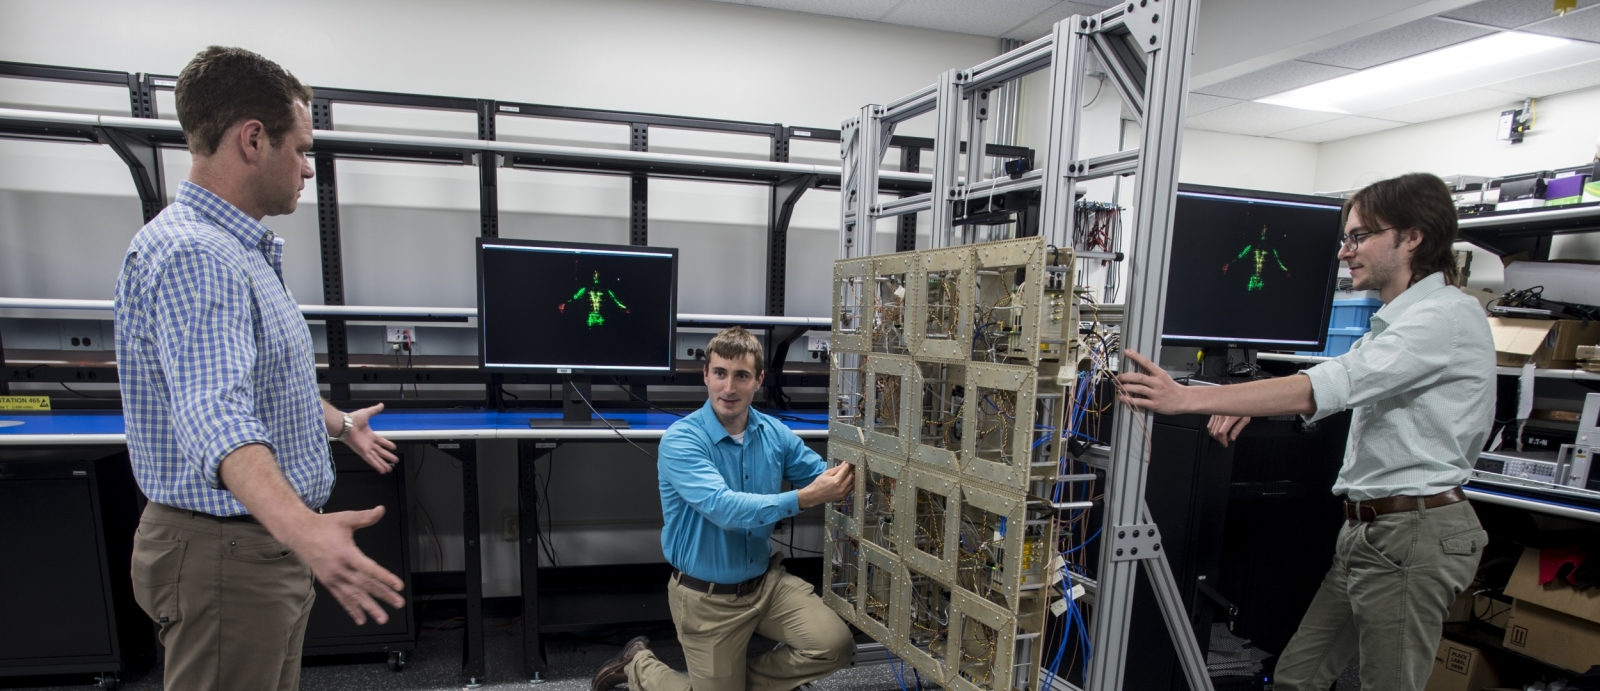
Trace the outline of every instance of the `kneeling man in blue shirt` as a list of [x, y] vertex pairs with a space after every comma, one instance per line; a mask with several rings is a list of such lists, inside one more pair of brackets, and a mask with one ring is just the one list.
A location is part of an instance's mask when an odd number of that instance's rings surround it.
[[[810, 584], [786, 572], [768, 543], [775, 524], [809, 507], [843, 499], [854, 486], [853, 469], [846, 463], [827, 470], [824, 460], [778, 420], [750, 408], [763, 379], [764, 357], [759, 340], [738, 326], [717, 334], [708, 345], [704, 374], [709, 396], [707, 404], [669, 427], [660, 444], [658, 471], [664, 518], [662, 549], [675, 570], [669, 582], [669, 604], [688, 667], [688, 675], [669, 668], [649, 650], [646, 636], [630, 640], [621, 654], [604, 664], [591, 682], [591, 691], [606, 691], [626, 681], [632, 691], [786, 691], [827, 676], [849, 663], [855, 646], [848, 628], [818, 597]], [[756, 632], [783, 645], [749, 661], [746, 653], [751, 635]], [[781, 492], [784, 480], [801, 489]]]

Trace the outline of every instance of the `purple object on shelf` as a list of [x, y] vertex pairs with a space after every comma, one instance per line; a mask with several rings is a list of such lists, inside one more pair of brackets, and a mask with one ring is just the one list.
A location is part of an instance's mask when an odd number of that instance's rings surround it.
[[1588, 176], [1577, 174], [1548, 180], [1544, 198], [1550, 200], [1581, 196], [1584, 185], [1588, 181]]

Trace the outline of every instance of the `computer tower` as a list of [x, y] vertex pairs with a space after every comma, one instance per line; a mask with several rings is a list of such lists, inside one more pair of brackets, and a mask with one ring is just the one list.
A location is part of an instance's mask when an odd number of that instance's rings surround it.
[[364, 461], [341, 445], [336, 445], [334, 457], [337, 478], [324, 512], [363, 510], [382, 505], [386, 512], [378, 524], [355, 531], [354, 540], [363, 553], [406, 583], [406, 606], [400, 611], [389, 610], [389, 622], [380, 625], [371, 620], [358, 627], [320, 582], [315, 585], [316, 599], [309, 619], [303, 650], [306, 657], [341, 654], [381, 652], [391, 653], [391, 665], [398, 669], [404, 662], [405, 654], [415, 649], [418, 632], [410, 571], [407, 478], [405, 463], [400, 463], [392, 472], [380, 474]]
[[141, 508], [140, 495], [134, 483], [126, 451], [118, 447], [11, 447], [0, 450], [0, 571], [0, 609], [6, 612], [9, 625], [0, 628], [0, 677], [96, 673], [109, 682], [122, 673], [148, 667], [154, 660], [155, 642], [152, 624], [133, 599], [130, 571], [133, 537]]

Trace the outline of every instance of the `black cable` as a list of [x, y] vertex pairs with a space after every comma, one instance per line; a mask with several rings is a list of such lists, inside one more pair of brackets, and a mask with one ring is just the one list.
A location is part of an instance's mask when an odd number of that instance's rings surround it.
[[63, 388], [74, 394], [84, 398], [99, 398], [97, 397], [88, 395], [73, 389], [64, 382], [55, 382]]
[[647, 451], [624, 435], [598, 412], [578, 387], [572, 387], [572, 391], [582, 400], [592, 413], [619, 437], [628, 443], [641, 453], [653, 460], [657, 460], [655, 455]]
[[541, 490], [543, 495], [541, 501], [545, 514], [545, 519], [538, 533], [541, 548], [552, 566], [559, 566], [559, 561], [556, 555], [550, 535], [553, 530], [553, 517], [549, 499], [549, 487], [552, 480], [555, 466], [554, 449], [552, 449], [549, 456], [548, 468]]
[[498, 387], [500, 391], [503, 396], [509, 396], [515, 400], [520, 400], [520, 397], [512, 393], [502, 384]]
[[613, 383], [633, 398], [656, 410], [670, 414], [680, 418], [686, 415], [665, 409], [638, 396], [632, 392], [631, 387], [622, 384], [615, 375], [610, 375]]

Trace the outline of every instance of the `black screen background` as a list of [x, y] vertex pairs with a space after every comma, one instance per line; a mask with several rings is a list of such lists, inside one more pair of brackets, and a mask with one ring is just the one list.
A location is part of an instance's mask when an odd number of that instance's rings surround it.
[[[1324, 338], [1336, 263], [1340, 208], [1277, 204], [1236, 198], [1225, 199], [1180, 193], [1177, 198], [1173, 229], [1163, 333], [1166, 338], [1222, 340], [1253, 339], [1281, 342], [1306, 342], [1301, 351]], [[1269, 256], [1262, 272], [1264, 288], [1253, 292], [1246, 289], [1255, 264], [1249, 255], [1240, 260], [1237, 255], [1247, 246], [1275, 249], [1289, 271], [1286, 276]], [[1265, 242], [1260, 238], [1263, 225], [1268, 229]]]
[[[665, 254], [647, 256], [586, 253], [569, 250], [525, 249], [485, 246], [482, 250], [480, 334], [486, 366], [539, 367], [610, 367], [661, 369], [673, 366], [673, 330], [675, 326], [675, 257]], [[605, 323], [592, 327], [586, 324], [591, 308], [587, 295], [572, 299], [579, 288], [592, 288], [595, 271], [599, 271], [602, 289], [610, 290], [627, 309], [621, 309], [607, 296], [600, 311]]]

